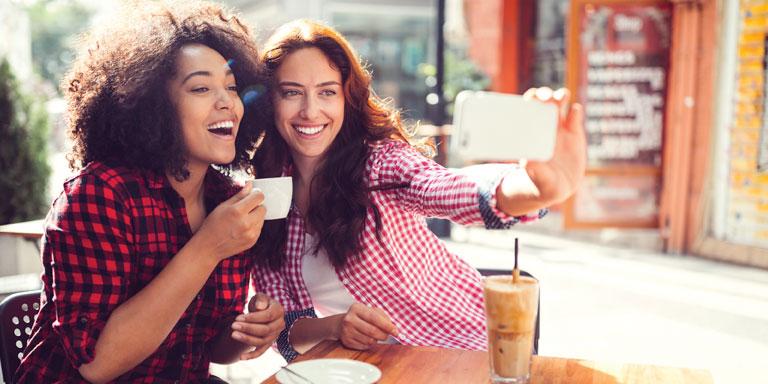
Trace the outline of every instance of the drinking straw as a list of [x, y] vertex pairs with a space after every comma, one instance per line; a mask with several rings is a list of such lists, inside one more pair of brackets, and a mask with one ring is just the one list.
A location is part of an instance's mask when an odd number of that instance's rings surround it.
[[518, 239], [516, 236], [515, 240], [514, 257], [514, 267], [512, 272], [513, 276], [513, 284], [517, 284], [519, 280], [520, 272], [519, 268], [518, 267]]

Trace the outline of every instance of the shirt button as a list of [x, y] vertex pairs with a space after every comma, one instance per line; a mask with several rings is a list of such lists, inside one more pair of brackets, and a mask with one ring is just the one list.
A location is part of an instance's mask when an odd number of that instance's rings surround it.
[[190, 329], [192, 328], [192, 324], [190, 323], [186, 323], [185, 326], [186, 329]]
[[79, 318], [79, 323], [81, 326], [85, 326], [88, 322], [88, 321], [87, 317], [84, 316]]
[[349, 282], [348, 279], [346, 279], [346, 278], [342, 280], [342, 283], [346, 285]]
[[201, 294], [197, 294], [196, 298], [198, 299], [196, 300], [202, 300], [202, 296]]
[[187, 354], [182, 354], [181, 357], [182, 360], [186, 360], [187, 358]]

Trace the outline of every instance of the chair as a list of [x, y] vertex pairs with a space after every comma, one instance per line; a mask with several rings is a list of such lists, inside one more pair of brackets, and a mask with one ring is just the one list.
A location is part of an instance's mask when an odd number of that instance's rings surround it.
[[[540, 317], [541, 313], [540, 306], [540, 291], [539, 293], [539, 304], [538, 304], [536, 321], [533, 344], [533, 354], [538, 354], [538, 346], [540, 331]], [[482, 276], [505, 275], [511, 275], [511, 270], [489, 269], [478, 269], [478, 271]], [[528, 272], [521, 270], [520, 273], [521, 276], [526, 276], [538, 280]]]
[[5, 383], [13, 383], [13, 376], [22, 358], [22, 354], [32, 330], [32, 326], [40, 306], [39, 302], [41, 292], [38, 290], [11, 294], [0, 303], [0, 365]]

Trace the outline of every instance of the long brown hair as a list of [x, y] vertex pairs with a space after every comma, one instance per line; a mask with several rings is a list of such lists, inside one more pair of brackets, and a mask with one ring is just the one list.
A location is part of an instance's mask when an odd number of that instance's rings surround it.
[[[320, 49], [341, 74], [345, 101], [344, 119], [339, 134], [331, 145], [310, 185], [310, 205], [306, 213], [307, 223], [317, 234], [318, 248], [325, 248], [334, 267], [343, 267], [351, 257], [358, 257], [362, 247], [360, 237], [363, 231], [368, 209], [372, 209], [376, 224], [376, 235], [380, 236], [380, 216], [378, 210], [371, 202], [365, 176], [365, 167], [371, 145], [387, 138], [411, 143], [411, 136], [402, 123], [400, 113], [390, 102], [379, 97], [371, 90], [371, 73], [363, 66], [347, 40], [333, 28], [311, 20], [301, 19], [284, 24], [269, 38], [262, 52], [262, 63], [269, 81], [269, 96], [275, 90], [276, 72], [286, 57], [298, 50], [311, 47]], [[254, 164], [258, 177], [273, 177], [281, 174], [285, 165], [290, 163], [288, 146], [278, 132], [274, 120], [274, 108], [271, 104], [263, 106], [269, 115], [264, 138], [254, 157]], [[285, 259], [285, 244], [287, 237], [286, 219], [265, 223], [260, 241], [256, 244], [257, 264], [273, 269], [281, 268]], [[270, 96], [262, 98], [265, 103], [272, 103]], [[425, 155], [432, 149], [421, 146]], [[377, 189], [398, 187], [386, 186]]]

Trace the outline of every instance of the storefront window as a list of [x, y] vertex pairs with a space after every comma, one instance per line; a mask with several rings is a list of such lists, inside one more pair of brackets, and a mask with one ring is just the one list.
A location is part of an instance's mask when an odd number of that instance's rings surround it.
[[416, 119], [426, 119], [427, 104], [426, 96], [429, 92], [429, 87], [425, 82], [424, 76], [419, 73], [419, 66], [425, 63], [434, 63], [434, 15], [415, 15], [411, 16], [378, 14], [357, 14], [336, 12], [332, 14], [332, 24], [348, 38], [360, 56], [367, 60], [370, 69], [373, 73], [374, 89], [380, 96], [391, 97], [404, 112], [407, 118]]
[[662, 143], [667, 87], [672, 7], [668, 2], [662, 1], [637, 4], [631, 1], [599, 1], [581, 0], [572, 3], [568, 43], [574, 45], [568, 58], [568, 83], [577, 101], [584, 105], [588, 150], [588, 166], [586, 180], [567, 211], [566, 225], [572, 227], [588, 226], [653, 227], [658, 225], [658, 209], [661, 179]]

